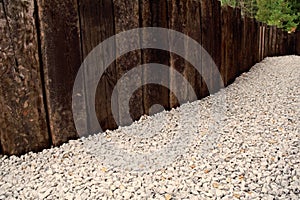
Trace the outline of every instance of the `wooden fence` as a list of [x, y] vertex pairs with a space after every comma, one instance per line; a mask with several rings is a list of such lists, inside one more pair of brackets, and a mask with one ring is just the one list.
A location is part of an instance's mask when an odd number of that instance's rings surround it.
[[[0, 153], [12, 155], [19, 155], [29, 151], [39, 151], [52, 145], [59, 145], [67, 141], [78, 137], [74, 125], [71, 106], [72, 91], [75, 78], [82, 61], [94, 47], [109, 37], [117, 33], [134, 28], [151, 26], [169, 28], [186, 34], [201, 44], [210, 54], [219, 68], [225, 85], [231, 84], [236, 77], [267, 56], [277, 56], [291, 54], [300, 54], [300, 32], [290, 34], [278, 28], [260, 23], [255, 20], [241, 15], [240, 9], [228, 7], [221, 7], [218, 0], [98, 0], [28, 0], [24, 1], [14, 0], [0, 0], [0, 119]], [[144, 49], [131, 52], [115, 60], [102, 77], [98, 85], [95, 105], [80, 105], [89, 110], [96, 108], [98, 119], [103, 130], [116, 128], [117, 124], [114, 119], [110, 108], [111, 94], [117, 82], [127, 71], [140, 64], [154, 62], [168, 65], [183, 74], [193, 87], [199, 99], [209, 95], [207, 87], [203, 79], [189, 63], [179, 56], [165, 51], [150, 49]], [[134, 119], [138, 119], [142, 114], [149, 114], [149, 110], [152, 105], [159, 103], [167, 109], [178, 106], [178, 101], [172, 92], [172, 88], [181, 86], [181, 83], [172, 82], [171, 77], [165, 77], [170, 80], [170, 88], [154, 85], [147, 85], [139, 88], [133, 95], [130, 102], [131, 114]], [[145, 73], [139, 80], [141, 85], [150, 74]], [[90, 79], [96, 78], [87, 71], [86, 76]], [[210, 74], [210, 80], [214, 79], [215, 74]], [[118, 91], [118, 95], [122, 97], [122, 91]], [[181, 92], [187, 92], [184, 87]]]

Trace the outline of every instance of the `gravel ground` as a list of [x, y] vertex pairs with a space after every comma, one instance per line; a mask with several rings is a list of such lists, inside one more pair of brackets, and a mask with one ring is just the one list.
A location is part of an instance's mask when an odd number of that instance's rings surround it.
[[[71, 141], [58, 148], [47, 149], [39, 153], [29, 153], [19, 158], [14, 156], [9, 158], [5, 156], [0, 158], [0, 199], [151, 199], [285, 199], [300, 199], [300, 153], [299, 149], [300, 141], [299, 133], [300, 101], [300, 56], [286, 56], [280, 57], [268, 58], [256, 65], [247, 73], [241, 75], [233, 84], [217, 93], [199, 101], [185, 104], [179, 108], [157, 114], [151, 117], [144, 117], [139, 121], [128, 127], [122, 127], [117, 130]], [[170, 154], [176, 157], [168, 160], [169, 154], [161, 155], [159, 159], [151, 163], [147, 159], [128, 163], [108, 159], [113, 153], [99, 148], [99, 141], [114, 142], [111, 150], [126, 152], [136, 155], [147, 153], [154, 156], [156, 150], [162, 148], [180, 133], [194, 139], [185, 141], [181, 154]], [[213, 112], [216, 112], [213, 103], [217, 97], [225, 97], [227, 103], [223, 106], [224, 112], [219, 123], [214, 124]]]

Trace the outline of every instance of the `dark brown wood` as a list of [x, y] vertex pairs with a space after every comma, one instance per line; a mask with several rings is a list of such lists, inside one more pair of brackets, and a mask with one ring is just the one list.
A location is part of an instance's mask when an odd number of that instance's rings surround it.
[[[176, 0], [170, 0], [168, 2], [169, 24], [169, 28], [177, 31], [183, 33], [186, 27], [186, 10], [187, 12], [186, 4], [187, 0], [180, 1]], [[178, 55], [171, 53], [170, 56], [170, 67], [176, 70], [180, 73], [183, 74], [183, 73], [185, 69], [185, 60], [181, 57]], [[184, 101], [187, 101], [187, 88], [182, 87], [180, 82], [179, 84], [174, 78], [174, 75], [171, 71], [170, 76], [170, 89], [171, 91], [178, 90]], [[170, 107], [174, 108], [175, 107], [179, 106], [178, 100], [176, 96], [172, 93], [170, 93]], [[181, 41], [182, 42], [177, 41], [177, 38], [170, 37], [169, 40], [169, 44], [172, 45], [176, 45], [180, 47], [181, 48], [185, 48], [185, 44]]]
[[272, 29], [272, 54], [269, 56], [275, 56], [276, 55], [276, 51], [277, 41], [276, 43], [277, 35], [277, 27], [273, 26], [271, 27]]
[[[139, 9], [139, 4], [138, 0], [129, 1], [123, 0], [114, 0], [114, 9], [115, 31], [116, 34], [126, 30], [129, 30], [135, 28], [139, 28], [140, 24]], [[126, 55], [119, 58], [116, 61], [117, 78], [118, 80], [127, 72], [131, 69], [141, 64], [141, 50], [137, 50], [127, 53]], [[133, 120], [137, 120], [144, 111], [142, 103], [139, 103], [139, 101], [143, 101], [143, 93], [142, 89], [132, 95], [129, 103], [130, 107], [130, 114]], [[124, 111], [124, 107], [128, 104], [124, 98], [129, 91], [123, 90], [121, 91], [118, 87], [119, 115], [119, 125], [130, 125], [130, 120], [126, 116]], [[142, 87], [142, 77], [138, 76], [133, 78], [132, 83], [129, 87], [137, 86]], [[137, 35], [132, 37], [132, 42], [128, 41], [125, 41], [131, 43], [139, 37], [139, 35]]]
[[234, 65], [236, 75], [234, 76], [238, 76], [239, 74], [239, 69], [242, 64], [242, 50], [241, 52], [242, 46], [242, 35], [241, 35], [243, 27], [242, 26], [241, 10], [239, 8], [235, 8], [237, 9], [234, 9], [233, 17], [232, 21], [233, 20], [233, 41], [234, 47], [233, 45], [234, 56], [233, 61], [234, 59]]
[[[114, 21], [113, 4], [112, 0], [102, 0], [98, 1], [90, 0], [79, 0], [79, 9], [81, 30], [83, 59], [97, 46], [106, 39], [114, 35]], [[116, 122], [112, 114], [111, 103], [111, 98], [113, 90], [117, 82], [116, 70], [115, 63], [114, 63], [108, 67], [98, 83], [97, 91], [96, 92], [95, 105], [91, 105], [87, 104], [86, 108], [90, 114], [94, 108], [96, 109], [96, 113], [102, 130], [105, 131], [107, 129], [113, 129], [117, 127]], [[92, 80], [98, 81], [100, 77], [95, 77], [95, 72], [90, 70], [86, 69], [84, 70], [85, 75], [84, 80], [93, 82]], [[90, 133], [96, 133], [100, 131], [96, 129], [97, 125], [95, 124], [89, 124], [88, 129]], [[113, 55], [113, 49], [116, 46], [112, 46], [108, 49], [103, 50], [105, 53]], [[87, 101], [89, 101], [90, 96], [86, 96]], [[102, 58], [98, 58], [101, 63]], [[87, 91], [90, 88], [86, 88]]]
[[[169, 100], [169, 95], [170, 91], [165, 87], [158, 84], [146, 84], [151, 76], [157, 76], [157, 74], [152, 73], [146, 69], [144, 69], [143, 74], [143, 98], [144, 114], [154, 114], [159, 112], [163, 110], [163, 108], [167, 110], [170, 109]], [[142, 0], [140, 3], [140, 7], [142, 19], [142, 27], [159, 27], [168, 28], [168, 9], [167, 0], [159, 0], [155, 1], [147, 0]], [[164, 51], [156, 49], [142, 49], [142, 64], [151, 63], [157, 63], [169, 66], [170, 55], [169, 52]], [[164, 46], [168, 46], [168, 42], [167, 38], [158, 38], [159, 42], [164, 42]], [[143, 40], [150, 36], [143, 32]], [[165, 80], [169, 81], [169, 74], [165, 75]], [[156, 104], [163, 106], [161, 107], [151, 107]]]
[[[200, 44], [202, 43], [201, 38], [202, 40], [201, 33], [201, 24], [200, 20], [201, 16], [200, 11], [201, 6], [199, 1], [189, 0], [187, 0], [186, 9], [187, 9], [186, 16], [186, 26], [184, 30], [184, 34], [185, 34], [196, 41]], [[196, 94], [197, 98], [200, 98], [200, 90], [201, 89], [197, 90], [197, 87], [201, 86], [201, 79], [202, 79], [199, 71], [187, 61], [185, 59], [185, 68], [183, 73], [184, 77], [188, 80], [194, 91], [190, 91], [188, 87], [187, 90], [187, 95], [192, 98], [192, 94]], [[191, 45], [188, 40], [185, 44], [186, 54], [186, 56], [191, 56], [196, 53], [189, 49]], [[199, 52], [198, 57], [201, 58], [201, 52]], [[189, 97], [189, 101], [193, 101], [197, 99], [190, 99]]]
[[259, 56], [259, 38], [260, 40], [259, 35], [259, 26], [260, 26], [258, 21], [255, 18], [254, 20], [254, 42], [253, 40], [254, 45], [253, 52], [254, 50], [253, 54], [254, 52], [254, 61], [253, 65], [259, 62], [260, 61]]
[[235, 66], [234, 56], [233, 29], [234, 31], [233, 24], [233, 8], [232, 8], [228, 6], [222, 8], [222, 46], [223, 50], [222, 67], [221, 74], [222, 72], [224, 83], [225, 81], [225, 86], [226, 86], [231, 83], [234, 79], [237, 73], [237, 70]]
[[295, 51], [297, 55], [300, 55], [300, 31], [298, 30], [296, 34], [296, 37], [295, 42], [296, 40], [295, 45]]
[[295, 53], [295, 33], [289, 33], [288, 36], [288, 50], [287, 54], [290, 55], [296, 54]]
[[[219, 72], [221, 71], [222, 55], [221, 57], [222, 51], [222, 46], [221, 48], [222, 39], [221, 18], [221, 2], [219, 1], [212, 1], [212, 22], [213, 26], [210, 27], [210, 28], [212, 32], [213, 38], [211, 42], [212, 44], [212, 57], [215, 63], [218, 68]], [[218, 91], [220, 87], [225, 85], [223, 81], [222, 83], [215, 81], [219, 79], [213, 78], [217, 76], [218, 76], [218, 72], [213, 70], [212, 78], [213, 90], [214, 91], [210, 91], [210, 93], [214, 93]], [[236, 34], [236, 38], [239, 42], [240, 40], [240, 33], [239, 31], [237, 36]], [[236, 25], [239, 30], [240, 26], [240, 18]], [[240, 17], [240, 16], [241, 15], [237, 16]], [[239, 60], [236, 61], [239, 62]]]
[[260, 60], [262, 60], [264, 56], [264, 51], [265, 53], [264, 49], [265, 45], [265, 28], [264, 24], [261, 24], [260, 29], [259, 27], [260, 35], [260, 42], [259, 46]]
[[281, 29], [277, 29], [276, 32], [276, 56], [279, 56], [280, 54], [280, 50], [281, 40], [282, 34], [280, 33], [282, 33]]
[[54, 145], [59, 145], [71, 139], [77, 138], [78, 136], [74, 125], [72, 113], [72, 92], [73, 86], [77, 72], [81, 64], [81, 54], [80, 37], [78, 11], [77, 0], [67, 0], [63, 1], [55, 0], [38, 0], [41, 35], [41, 41], [43, 60], [44, 74], [46, 83], [47, 99], [52, 139]]
[[4, 154], [13, 155], [19, 155], [31, 151], [38, 151], [50, 146], [48, 131], [47, 132], [45, 109], [43, 102], [43, 98], [38, 51], [38, 43], [34, 13], [34, 1], [5, 0], [0, 2], [0, 49], [0, 105], [1, 109], [0, 122], [0, 134], [1, 148]]
[[[213, 25], [212, 5], [212, 1], [208, 0], [202, 0], [201, 3], [201, 30], [202, 42], [202, 46], [211, 56], [213, 53], [212, 48], [213, 32], [213, 28], [212, 23]], [[202, 74], [206, 76], [204, 81], [204, 78], [202, 78], [201, 91], [201, 98], [205, 97], [209, 95], [208, 87], [207, 86], [208, 84], [212, 84], [213, 79], [212, 74], [212, 72], [211, 68], [212, 64], [209, 59], [208, 61], [207, 59], [202, 59]]]
[[[0, 148], [0, 153], [19, 155], [29, 151], [38, 151], [51, 145], [59, 145], [78, 136], [74, 126], [72, 110], [72, 89], [77, 72], [83, 60], [93, 48], [109, 37], [117, 33], [134, 28], [150, 26], [169, 28], [184, 33], [199, 42], [212, 57], [218, 67], [226, 85], [232, 82], [239, 74], [249, 70], [256, 63], [268, 56], [277, 56], [289, 54], [300, 54], [300, 31], [290, 34], [281, 29], [259, 23], [254, 19], [247, 17], [241, 17], [240, 9], [234, 9], [230, 7], [223, 7], [221, 12], [220, 2], [208, 0], [135, 0], [131, 1], [121, 0], [67, 0], [63, 1], [53, 0], [0, 0]], [[144, 69], [143, 75], [132, 78], [130, 87], [140, 87], [132, 95], [128, 103], [124, 98], [129, 91], [117, 88], [118, 113], [116, 117], [112, 116], [111, 101], [111, 95], [117, 83], [125, 73], [141, 64], [150, 63], [157, 63], [168, 65], [179, 72], [187, 79], [194, 89], [198, 98], [202, 98], [209, 95], [207, 84], [214, 86], [212, 92], [216, 92], [221, 83], [215, 83], [214, 74], [211, 61], [202, 59], [201, 73], [207, 74], [207, 83], [188, 61], [177, 55], [165, 51], [150, 49], [132, 51], [117, 58], [113, 64], [109, 66], [99, 81], [96, 94], [95, 105], [91, 105], [83, 102], [75, 106], [90, 113], [95, 108], [102, 130], [113, 129], [120, 125], [127, 125], [131, 123], [124, 111], [125, 105], [129, 103], [130, 115], [134, 121], [139, 119], [141, 115], [160, 112], [161, 108], [152, 109], [153, 104], [159, 104], [168, 109], [179, 105], [178, 98], [171, 92], [176, 89], [186, 101], [192, 92], [174, 79], [173, 74], [169, 74], [165, 77], [170, 83], [169, 88], [158, 85], [149, 85], [142, 87], [153, 74]], [[177, 38], [169, 38], [161, 41], [184, 48], [189, 56], [189, 42], [178, 44]], [[88, 89], [85, 82], [98, 79], [93, 72], [86, 69], [84, 73], [84, 79], [83, 88]], [[141, 38], [139, 34], [125, 41], [130, 43], [142, 39], [148, 35], [144, 34]], [[90, 124], [88, 128], [90, 134], [98, 132], [96, 124]], [[114, 52], [114, 48], [123, 48], [121, 44], [104, 50], [107, 55]], [[79, 123], [88, 124], [84, 116]], [[92, 98], [82, 91], [87, 101]]]
[[268, 26], [268, 38], [267, 36], [268, 42], [267, 40], [268, 46], [268, 51], [266, 56], [268, 56], [272, 55], [272, 43], [273, 31], [272, 27]]

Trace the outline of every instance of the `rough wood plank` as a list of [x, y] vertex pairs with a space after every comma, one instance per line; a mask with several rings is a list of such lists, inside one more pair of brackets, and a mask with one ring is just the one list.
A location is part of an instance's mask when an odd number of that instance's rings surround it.
[[273, 52], [273, 46], [272, 48], [273, 42], [273, 37], [274, 31], [272, 26], [269, 26], [270, 31], [269, 32], [269, 37], [268, 38], [269, 42], [268, 40], [269, 45], [268, 54], [267, 56], [271, 56]]
[[222, 39], [223, 56], [222, 61], [222, 73], [225, 85], [226, 86], [231, 83], [234, 79], [237, 73], [237, 70], [234, 65], [234, 55], [233, 34], [233, 22], [232, 24], [233, 18], [233, 8], [232, 8], [228, 6], [222, 8], [222, 34], [223, 32]]
[[[79, 7], [81, 30], [83, 59], [98, 45], [106, 39], [114, 35], [114, 31], [113, 4], [112, 0], [102, 0], [98, 1], [90, 0], [79, 0]], [[117, 127], [115, 120], [112, 114], [111, 105], [111, 96], [114, 88], [117, 82], [115, 63], [109, 66], [101, 78], [98, 84], [95, 101], [95, 105], [89, 105], [88, 103], [86, 108], [90, 114], [94, 108], [96, 111], [97, 117], [100, 124], [101, 128], [104, 132], [107, 129], [113, 129]], [[85, 75], [84, 80], [87, 82], [95, 82], [92, 80], [98, 81], [100, 77], [95, 77], [95, 70], [100, 70], [100, 68], [96, 68], [92, 70], [85, 69]], [[88, 131], [89, 129], [89, 133], [96, 133], [102, 130], [97, 129], [95, 124], [89, 124]], [[113, 54], [113, 50], [114, 46], [112, 46], [111, 49], [104, 49], [105, 53], [109, 53]], [[86, 96], [87, 102], [89, 102], [90, 96]], [[103, 58], [98, 58], [101, 63]], [[89, 89], [87, 85], [85, 90]]]
[[265, 40], [264, 49], [264, 57], [267, 57], [269, 54], [270, 42], [269, 44], [270, 32], [270, 27], [268, 26], [266, 26], [265, 29], [264, 42]]
[[[219, 1], [212, 1], [212, 22], [213, 26], [211, 26], [213, 38], [211, 42], [212, 42], [212, 57], [219, 71], [221, 70], [221, 66], [222, 58], [221, 53], [222, 55], [222, 49], [221, 45], [222, 41], [221, 19], [221, 2]], [[212, 77], [213, 91], [209, 92], [213, 93], [217, 92], [224, 83], [219, 83], [215, 77], [217, 77], [219, 72], [213, 70]], [[239, 27], [239, 24], [236, 25]], [[238, 38], [240, 38], [239, 35]]]
[[242, 64], [242, 57], [241, 53], [242, 45], [242, 28], [243, 30], [241, 19], [241, 11], [239, 8], [235, 8], [237, 9], [234, 9], [233, 18], [234, 22], [233, 20], [233, 41], [234, 47], [233, 45], [234, 57], [234, 65], [233, 65], [235, 69], [235, 76], [238, 76], [240, 70], [239, 69]]
[[[199, 1], [192, 1], [194, 5], [193, 8], [197, 9], [194, 12], [194, 20], [192, 17], [193, 13], [191, 13], [191, 17], [188, 17], [187, 22], [189, 24], [190, 24], [192, 32], [190, 33], [192, 38], [196, 40], [201, 46], [202, 44], [202, 28], [201, 9], [201, 2]], [[194, 85], [196, 95], [198, 99], [201, 99], [202, 95], [201, 89], [204, 81], [200, 73], [199, 73], [195, 71], [195, 87]], [[193, 28], [191, 27], [196, 26]], [[201, 56], [203, 55], [198, 55]], [[188, 47], [188, 44], [187, 45]]]
[[277, 29], [276, 32], [277, 33], [276, 36], [276, 56], [279, 56], [280, 54], [281, 39], [281, 31], [282, 33], [281, 29]]
[[[149, 84], [145, 85], [148, 81], [150, 77], [158, 75], [153, 73], [148, 70], [144, 68], [143, 75], [143, 100], [144, 110], [145, 114], [149, 115], [157, 113], [165, 109], [167, 110], [170, 109], [169, 100], [169, 94], [170, 92], [168, 88], [164, 87], [159, 84]], [[168, 28], [168, 13], [167, 0], [159, 0], [155, 1], [147, 0], [142, 0], [140, 3], [140, 10], [142, 19], [142, 27], [159, 27]], [[169, 66], [170, 54], [169, 52], [164, 51], [156, 49], [142, 49], [142, 64], [151, 63], [159, 63], [164, 65]], [[159, 42], [164, 42], [164, 45], [168, 46], [168, 40], [165, 38], [159, 38]], [[145, 33], [143, 33], [143, 40], [150, 36]], [[169, 74], [164, 74], [166, 80], [169, 82]], [[161, 106], [152, 106], [158, 104]]]
[[[170, 0], [168, 5], [169, 17], [169, 28], [177, 31], [183, 33], [186, 27], [186, 10], [187, 12], [186, 4], [187, 0]], [[178, 71], [179, 73], [183, 74], [183, 73], [185, 69], [185, 60], [179, 56], [172, 53], [170, 55], [170, 67]], [[173, 91], [178, 90], [184, 101], [185, 101], [186, 103], [188, 94], [187, 92], [187, 88], [182, 87], [180, 82], [179, 84], [174, 78], [174, 74], [170, 73], [170, 90]], [[179, 104], [177, 98], [174, 94], [170, 93], [170, 107], [174, 108], [175, 107], [179, 106]], [[176, 38], [169, 37], [169, 42], [170, 40], [170, 45], [176, 45], [182, 47], [180, 48], [185, 48], [184, 46], [184, 42], [179, 43]]]
[[[211, 55], [213, 54], [212, 49], [213, 31], [214, 33], [213, 26], [212, 28], [213, 21], [212, 16], [213, 18], [212, 11], [212, 4], [211, 0], [201, 0], [201, 29], [202, 43], [202, 47]], [[204, 81], [204, 78], [202, 78], [201, 91], [201, 98], [205, 97], [209, 95], [209, 93], [207, 85], [212, 83], [211, 82], [213, 81], [212, 72], [211, 68], [212, 64], [209, 60], [206, 60], [202, 59], [202, 74], [206, 74], [206, 80], [207, 82]]]
[[288, 33], [288, 55], [292, 55], [295, 54], [295, 35], [294, 33], [290, 33], [289, 35]]
[[277, 28], [274, 26], [270, 27], [272, 28], [272, 44], [271, 46], [272, 50], [272, 54], [271, 52], [270, 56], [275, 56], [276, 54], [276, 46], [277, 32]]
[[41, 40], [44, 69], [47, 93], [47, 99], [49, 115], [52, 140], [54, 145], [59, 145], [71, 139], [78, 137], [73, 121], [72, 110], [72, 92], [73, 86], [77, 72], [81, 64], [81, 53], [79, 27], [77, 0], [66, 0], [62, 1], [56, 0], [38, 0], [41, 34]]
[[[139, 19], [140, 21], [139, 12], [139, 4], [138, 0], [127, 1], [125, 0], [114, 0], [114, 9], [115, 31], [116, 34], [121, 32], [135, 28], [139, 28]], [[126, 102], [125, 97], [129, 91], [125, 90], [121, 91], [118, 87], [119, 121], [119, 125], [129, 125], [131, 121], [126, 115], [124, 108], [129, 104], [130, 106], [130, 115], [133, 121], [139, 119], [141, 113], [144, 113], [143, 104], [139, 102], [143, 100], [143, 94], [142, 89], [133, 94], [129, 102]], [[121, 57], [116, 60], [117, 78], [118, 80], [127, 72], [133, 68], [141, 64], [141, 53], [140, 49], [135, 51], [132, 51]], [[130, 83], [129, 88], [136, 86], [142, 87], [142, 77], [138, 76], [132, 78], [132, 80], [122, 80]], [[134, 35], [132, 39], [133, 40], [121, 41], [121, 43], [132, 43], [135, 39], [139, 38], [139, 35]], [[123, 49], [123, 46], [118, 46], [117, 48]]]
[[[192, 38], [200, 44], [202, 43], [201, 24], [201, 5], [199, 1], [189, 0], [188, 0], [186, 6], [187, 10], [186, 15], [186, 27], [184, 31], [185, 34]], [[189, 91], [188, 87], [187, 89], [187, 93], [190, 98], [193, 93], [195, 93], [198, 99], [200, 99], [201, 95], [200, 91], [202, 78], [200, 74], [189, 62], [185, 61], [185, 68], [183, 73], [185, 77], [194, 89], [193, 91]], [[196, 52], [193, 52], [189, 49], [191, 44], [190, 45], [188, 41], [185, 45], [186, 51], [186, 55], [189, 56], [194, 54]], [[201, 51], [200, 54], [195, 56], [201, 57]], [[197, 99], [189, 99], [192, 100], [192, 101]]]
[[298, 30], [296, 34], [296, 39], [295, 46], [296, 54], [299, 55], [300, 55], [300, 31]]
[[11, 155], [13, 154], [18, 155], [31, 151], [38, 151], [44, 148], [48, 148], [50, 144], [46, 123], [46, 119], [45, 108], [43, 102], [43, 97], [38, 52], [38, 44], [35, 20], [36, 13], [35, 13], [33, 0], [27, 1], [3, 0], [0, 6], [0, 49], [0, 105], [1, 109], [0, 124], [0, 137], [3, 153]]
[[253, 42], [254, 46], [253, 50], [254, 56], [254, 60], [252, 61], [254, 61], [253, 65], [259, 62], [260, 61], [259, 56], [259, 26], [260, 26], [258, 21], [255, 19], [253, 19], [254, 23], [253, 26], [254, 24], [254, 40]]

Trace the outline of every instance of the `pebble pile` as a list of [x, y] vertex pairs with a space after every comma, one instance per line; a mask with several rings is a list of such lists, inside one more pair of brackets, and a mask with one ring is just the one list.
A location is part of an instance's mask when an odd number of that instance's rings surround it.
[[[0, 157], [0, 199], [160, 199], [164, 200], [177, 199], [265, 199], [300, 200], [300, 56], [285, 56], [281, 57], [268, 58], [257, 64], [247, 73], [242, 74], [233, 84], [217, 93], [199, 101], [185, 104], [168, 112], [163, 112], [150, 117], [144, 117], [139, 121], [130, 126], [72, 141], [59, 147], [48, 149], [38, 153], [29, 153], [20, 157], [13, 156], [9, 157], [4, 156]], [[128, 163], [124, 163], [120, 166], [104, 161], [109, 156], [109, 152], [105, 155], [97, 151], [99, 138], [106, 138], [108, 142], [115, 141], [119, 149], [134, 154], [142, 154], [146, 152], [153, 152], [171, 141], [178, 133], [185, 133], [190, 137], [194, 137], [182, 152], [169, 162], [162, 165], [147, 166], [150, 162], [145, 161], [146, 170], [137, 170]], [[210, 128], [207, 124], [211, 124], [214, 98], [221, 96], [225, 97], [226, 102], [223, 115], [217, 129]], [[134, 137], [136, 133], [140, 137]], [[141, 161], [140, 167], [144, 166]]]

